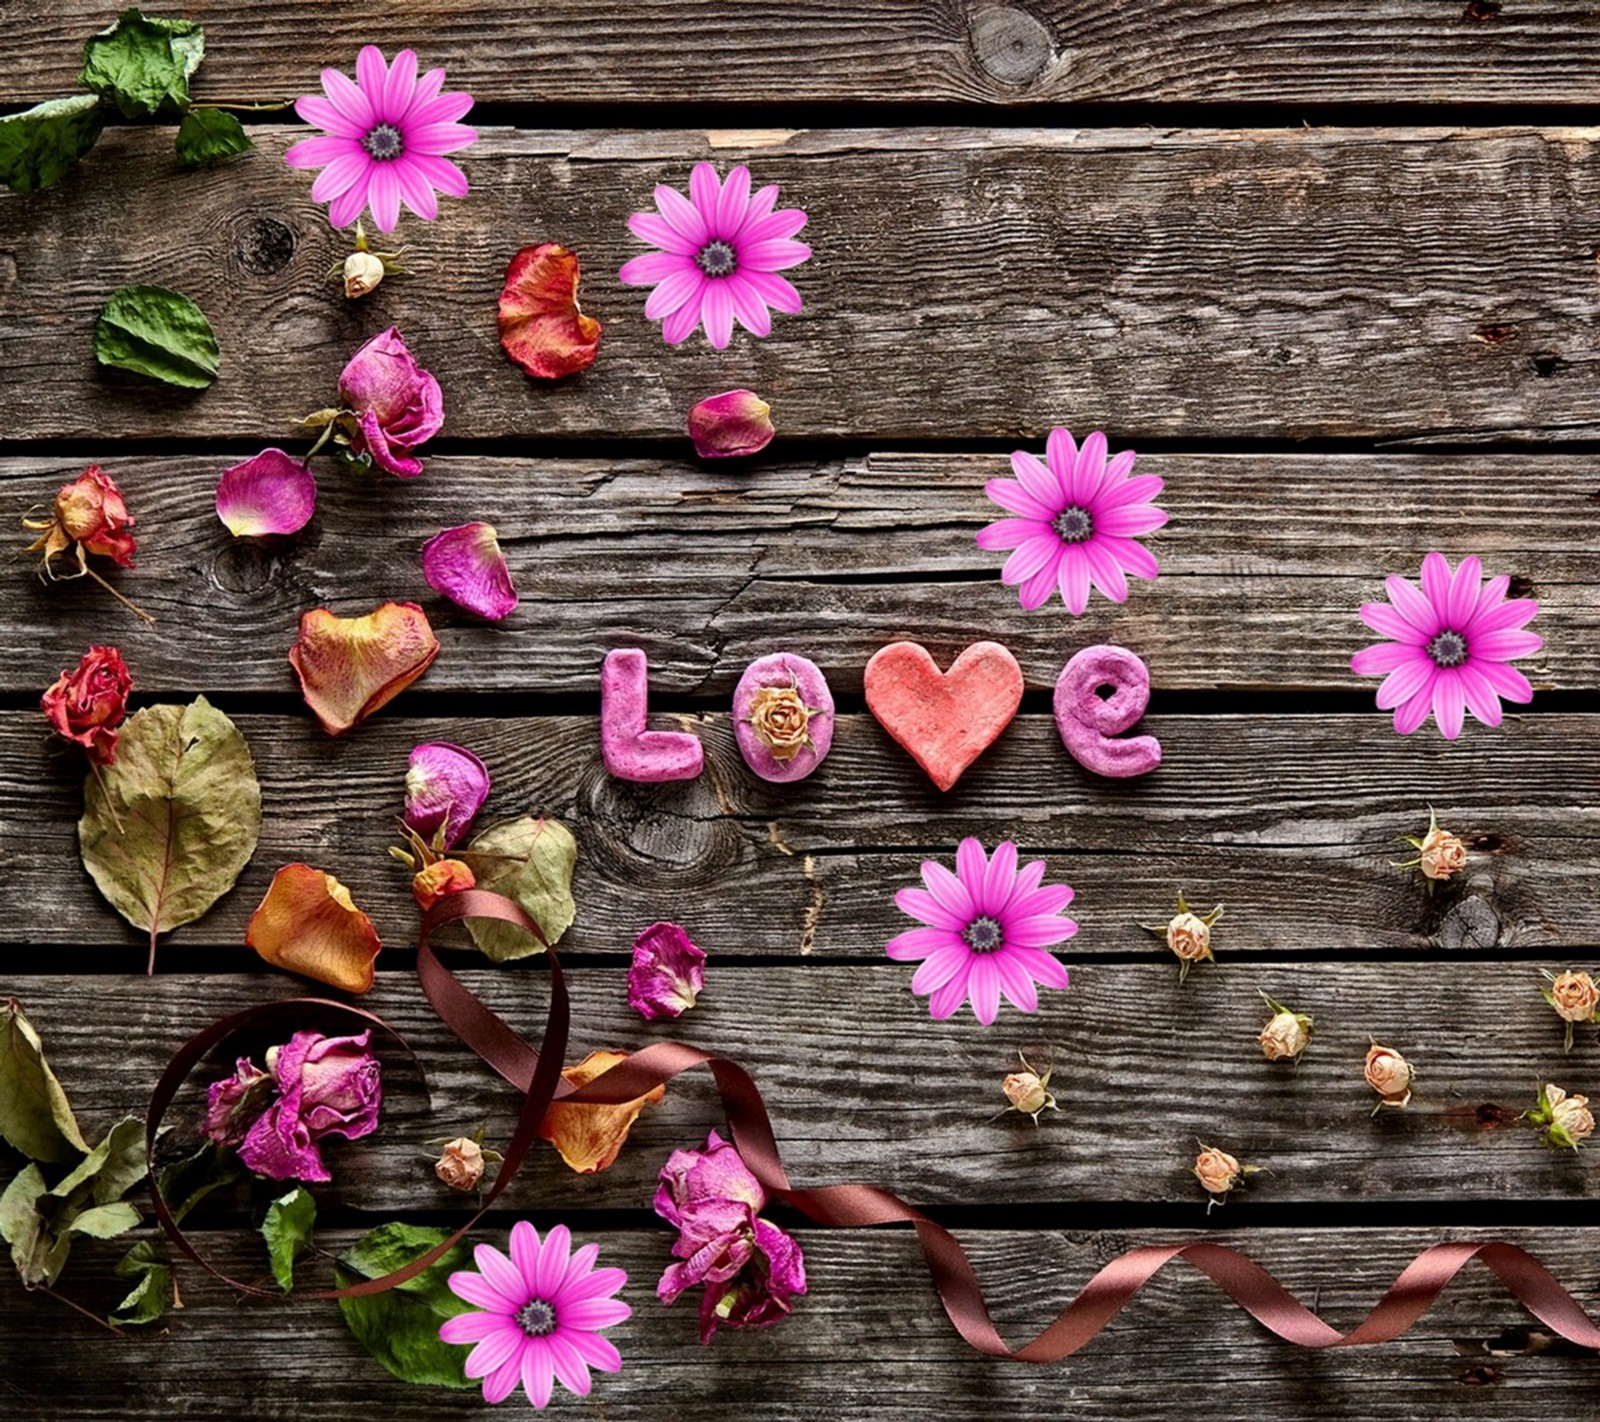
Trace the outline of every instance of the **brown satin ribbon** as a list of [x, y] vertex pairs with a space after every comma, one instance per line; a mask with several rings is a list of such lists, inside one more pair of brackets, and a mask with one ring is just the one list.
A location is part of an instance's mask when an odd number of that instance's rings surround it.
[[[445, 968], [429, 944], [430, 935], [444, 923], [483, 916], [515, 924], [543, 939], [536, 926], [510, 899], [476, 888], [443, 900], [425, 916], [418, 947], [418, 979], [437, 1014], [462, 1042], [525, 1096], [516, 1129], [484, 1208], [500, 1195], [523, 1162], [551, 1100], [617, 1105], [633, 1100], [696, 1065], [711, 1068], [736, 1148], [767, 1192], [825, 1227], [851, 1228], [893, 1223], [912, 1224], [945, 1311], [962, 1338], [983, 1354], [1039, 1364], [1061, 1361], [1091, 1342], [1162, 1267], [1180, 1257], [1197, 1267], [1265, 1328], [1291, 1344], [1316, 1349], [1391, 1342], [1417, 1321], [1468, 1261], [1481, 1259], [1531, 1314], [1560, 1336], [1581, 1347], [1600, 1348], [1600, 1329], [1541, 1262], [1519, 1247], [1502, 1241], [1443, 1243], [1429, 1247], [1412, 1260], [1363, 1322], [1343, 1335], [1294, 1298], [1273, 1276], [1234, 1249], [1207, 1241], [1134, 1248], [1106, 1264], [1042, 1332], [1020, 1349], [1008, 1348], [994, 1324], [974, 1268], [954, 1234], [887, 1191], [861, 1183], [799, 1189], [789, 1182], [761, 1094], [753, 1079], [733, 1061], [677, 1042], [652, 1043], [577, 1090], [560, 1077], [570, 1026], [569, 1001], [557, 955], [550, 949], [551, 995], [541, 1047], [532, 1047]], [[243, 1012], [203, 1033], [182, 1050], [164, 1075], [150, 1112], [149, 1141], [183, 1077], [205, 1052], [253, 1016]], [[481, 1212], [451, 1239], [401, 1271], [352, 1288], [313, 1296], [376, 1292], [404, 1281], [428, 1266], [477, 1222]], [[157, 1213], [180, 1249], [215, 1274], [178, 1231], [156, 1191]]]

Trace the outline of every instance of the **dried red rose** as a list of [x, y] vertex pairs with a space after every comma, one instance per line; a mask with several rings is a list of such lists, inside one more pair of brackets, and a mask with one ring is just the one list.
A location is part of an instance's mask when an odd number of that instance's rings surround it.
[[41, 709], [58, 734], [83, 746], [93, 757], [107, 764], [114, 763], [118, 727], [126, 716], [128, 697], [134, 683], [118, 648], [91, 646], [74, 671], [64, 671], [41, 699]]
[[575, 253], [555, 242], [522, 248], [509, 263], [499, 301], [500, 341], [508, 356], [529, 375], [545, 379], [559, 379], [593, 365], [602, 328], [597, 320], [583, 314], [578, 304], [579, 264]]
[[[109, 557], [117, 566], [132, 567], [137, 544], [130, 530], [135, 521], [128, 513], [123, 497], [115, 482], [96, 465], [90, 465], [85, 472], [59, 489], [48, 519], [22, 519], [22, 527], [40, 535], [26, 551], [42, 553], [42, 573], [49, 578], [91, 576], [140, 617], [151, 622], [155, 621], [111, 586], [87, 564], [91, 554]], [[60, 575], [55, 571], [54, 560], [65, 553], [71, 556], [77, 570]]]

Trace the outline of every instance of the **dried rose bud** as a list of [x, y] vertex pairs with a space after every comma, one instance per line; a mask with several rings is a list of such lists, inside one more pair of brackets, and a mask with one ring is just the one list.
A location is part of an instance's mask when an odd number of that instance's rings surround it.
[[446, 1142], [435, 1166], [436, 1177], [451, 1189], [465, 1193], [476, 1188], [484, 1172], [485, 1164], [484, 1153], [478, 1141], [462, 1136]]
[[770, 418], [770, 405], [750, 390], [737, 389], [699, 401], [688, 413], [687, 429], [699, 457], [708, 458], [752, 455], [766, 447], [776, 434]]
[[365, 296], [377, 288], [385, 276], [385, 267], [383, 261], [371, 251], [354, 251], [345, 259], [342, 270], [345, 296], [350, 299], [357, 299]]
[[1546, 1143], [1553, 1148], [1578, 1150], [1583, 1140], [1591, 1135], [1596, 1124], [1588, 1106], [1588, 1098], [1580, 1095], [1568, 1096], [1564, 1090], [1552, 1084], [1543, 1084], [1534, 1108], [1524, 1114], [1525, 1119], [1542, 1128]]
[[1012, 1111], [1030, 1116], [1037, 1128], [1039, 1124], [1039, 1116], [1045, 1109], [1058, 1110], [1056, 1098], [1048, 1089], [1051, 1073], [1049, 1067], [1041, 1074], [1035, 1071], [1019, 1051], [1019, 1059], [1023, 1070], [1009, 1074], [1004, 1079], [1002, 1088], [1009, 1104], [1001, 1114]]
[[1260, 1032], [1259, 1042], [1266, 1060], [1273, 1061], [1287, 1059], [1298, 1061], [1310, 1043], [1313, 1021], [1311, 1016], [1294, 1012], [1263, 993], [1263, 998], [1273, 1015]]
[[796, 687], [763, 687], [756, 692], [751, 700], [749, 721], [757, 737], [771, 752], [775, 760], [786, 762], [794, 759], [802, 749], [810, 745], [809, 722], [816, 709], [808, 707]]
[[1595, 1021], [1600, 1003], [1600, 989], [1588, 973], [1568, 970], [1556, 977], [1545, 974], [1551, 985], [1541, 990], [1546, 1000], [1565, 1024], [1565, 1050], [1570, 1051], [1573, 1041], [1573, 1027], [1575, 1023]]
[[1425, 876], [1433, 881], [1446, 881], [1466, 866], [1466, 845], [1459, 837], [1435, 826], [1424, 839], [1420, 851], [1420, 866]]
[[[23, 518], [21, 527], [40, 534], [26, 551], [42, 554], [41, 575], [48, 578], [90, 576], [138, 616], [152, 623], [156, 620], [133, 604], [88, 565], [90, 555], [108, 556], [118, 567], [133, 567], [137, 543], [130, 530], [135, 523], [115, 482], [94, 464], [76, 479], [60, 487], [48, 519]], [[76, 569], [62, 575], [55, 570], [54, 559], [68, 554]]]
[[1218, 1148], [1207, 1146], [1202, 1143], [1192, 1171], [1208, 1194], [1219, 1199], [1227, 1194], [1238, 1185], [1244, 1173], [1244, 1168], [1234, 1156]]
[[441, 859], [427, 865], [414, 876], [412, 886], [413, 897], [422, 911], [426, 912], [442, 899], [454, 893], [474, 888], [477, 881], [472, 869], [462, 861], [454, 859]]
[[56, 733], [83, 746], [93, 758], [108, 765], [114, 762], [118, 727], [125, 718], [128, 698], [134, 684], [118, 648], [91, 646], [75, 670], [65, 671], [43, 695], [40, 706]]
[[1211, 929], [1223, 914], [1223, 906], [1219, 905], [1207, 914], [1199, 915], [1192, 912], [1184, 894], [1180, 891], [1177, 898], [1177, 914], [1164, 925], [1146, 924], [1140, 925], [1163, 939], [1168, 947], [1180, 961], [1180, 983], [1185, 980], [1191, 964], [1204, 960], [1215, 961], [1211, 943]]
[[1411, 1100], [1415, 1072], [1407, 1060], [1394, 1048], [1382, 1045], [1374, 1041], [1365, 1060], [1364, 1069], [1365, 1080], [1380, 1097], [1378, 1105], [1374, 1107], [1373, 1114], [1383, 1107], [1402, 1108]]

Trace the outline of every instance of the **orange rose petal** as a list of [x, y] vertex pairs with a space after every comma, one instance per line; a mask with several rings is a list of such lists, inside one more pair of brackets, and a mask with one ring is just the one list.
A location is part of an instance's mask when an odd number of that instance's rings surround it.
[[502, 346], [510, 358], [531, 376], [555, 380], [591, 366], [596, 357], [601, 327], [598, 321], [582, 313], [578, 303], [579, 263], [575, 254], [559, 244], [549, 242], [521, 249], [509, 262], [499, 303], [499, 327]]
[[437, 655], [440, 648], [425, 614], [416, 604], [387, 602], [365, 617], [341, 618], [322, 608], [301, 615], [298, 640], [288, 653], [307, 703], [329, 735], [342, 734], [379, 709], [420, 677]]
[[348, 890], [330, 875], [303, 863], [290, 863], [279, 870], [247, 927], [246, 941], [267, 963], [353, 993], [366, 993], [374, 983], [374, 960], [382, 946], [370, 918], [353, 904]]
[[[616, 1160], [632, 1126], [645, 1105], [659, 1102], [664, 1097], [665, 1086], [657, 1086], [650, 1093], [621, 1105], [551, 1104], [539, 1128], [540, 1137], [553, 1143], [570, 1168], [578, 1174], [595, 1173], [606, 1169]], [[580, 1087], [629, 1057], [625, 1052], [600, 1051], [592, 1052], [580, 1062], [563, 1070], [563, 1079]]]

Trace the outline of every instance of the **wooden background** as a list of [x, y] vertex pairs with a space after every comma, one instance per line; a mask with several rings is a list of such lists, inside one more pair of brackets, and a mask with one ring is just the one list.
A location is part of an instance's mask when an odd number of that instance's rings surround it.
[[[89, 1129], [142, 1107], [161, 1063], [203, 1021], [300, 988], [241, 947], [247, 916], [280, 863], [305, 858], [348, 882], [389, 943], [370, 1005], [410, 1033], [434, 1074], [434, 1112], [397, 1087], [379, 1136], [337, 1154], [323, 1244], [396, 1217], [446, 1223], [466, 1206], [432, 1181], [424, 1141], [482, 1125], [503, 1141], [515, 1101], [431, 1019], [410, 974], [414, 910], [386, 846], [409, 747], [439, 737], [472, 746], [496, 775], [489, 817], [554, 812], [579, 836], [575, 1044], [616, 1048], [669, 1034], [735, 1053], [759, 1075], [797, 1181], [878, 1180], [962, 1230], [1011, 1339], [1025, 1339], [1121, 1248], [1205, 1232], [1238, 1243], [1342, 1327], [1359, 1320], [1412, 1252], [1435, 1239], [1500, 1234], [1534, 1247], [1592, 1312], [1600, 1309], [1592, 1158], [1553, 1155], [1504, 1122], [1544, 1079], [1600, 1094], [1600, 1045], [1588, 1031], [1568, 1058], [1537, 978], [1596, 954], [1600, 639], [1597, 129], [1586, 128], [1600, 74], [1600, 12], [1555, 0], [1281, 0], [766, 3], [436, 0], [379, 14], [350, 0], [195, 0], [209, 42], [196, 96], [237, 102], [299, 95], [366, 42], [412, 46], [478, 97], [483, 139], [463, 157], [474, 191], [433, 226], [406, 222], [418, 274], [350, 304], [323, 275], [347, 248], [279, 155], [302, 129], [263, 122], [254, 153], [204, 176], [176, 170], [169, 128], [116, 126], [60, 190], [0, 201], [0, 506], [13, 521], [94, 459], [117, 477], [139, 522], [140, 566], [119, 583], [160, 620], [146, 629], [89, 584], [45, 587], [17, 560], [0, 595], [0, 986], [24, 1001]], [[716, 1121], [708, 1082], [683, 1079], [607, 1174], [579, 1179], [542, 1151], [498, 1219], [564, 1220], [630, 1271], [623, 1372], [561, 1410], [606, 1419], [1596, 1417], [1600, 1364], [1549, 1339], [1477, 1268], [1398, 1346], [1312, 1357], [1276, 1343], [1183, 1266], [1163, 1274], [1085, 1354], [1050, 1370], [982, 1361], [945, 1324], [907, 1233], [802, 1231], [812, 1291], [782, 1328], [697, 1345], [692, 1303], [663, 1311], [651, 1292], [671, 1239], [647, 1209], [655, 1170]], [[75, 856], [82, 760], [48, 739], [36, 698], [90, 641], [120, 643], [146, 702], [206, 694], [239, 720], [259, 763], [266, 813], [260, 849], [237, 889], [142, 976], [144, 946], [100, 900]], [[191, 1268], [168, 1329], [116, 1338], [0, 1279], [0, 1415], [19, 1419], [483, 1415], [478, 1396], [404, 1387], [368, 1360], [328, 1304], [245, 1305]], [[932, 1023], [881, 945], [902, 926], [891, 892], [964, 835], [1015, 839], [1078, 889], [1071, 986], [1030, 1018]], [[1355, 610], [1430, 548], [1476, 554], [1543, 604], [1536, 702], [1497, 730], [1397, 738], [1347, 660], [1369, 638]], [[614, 270], [635, 251], [625, 217], [700, 159], [746, 163], [810, 213], [803, 311], [762, 340], [668, 350]], [[981, 485], [1056, 423], [1105, 431], [1167, 482], [1160, 576], [1120, 608], [1023, 613], [971, 536], [993, 513]], [[448, 424], [419, 482], [322, 476], [318, 517], [298, 540], [267, 551], [231, 543], [211, 510], [215, 476], [322, 404], [354, 346], [394, 321], [443, 383]], [[948, 796], [940, 796], [863, 712], [860, 670], [874, 649], [908, 635], [945, 660], [980, 636], [1010, 645], [1029, 678], [1023, 716]], [[388, 596], [423, 601], [445, 648], [425, 680], [355, 734], [330, 742], [300, 705], [285, 658], [301, 610], [361, 613]], [[1095, 783], [1063, 755], [1048, 717], [1049, 687], [1073, 650], [1112, 638], [1147, 658], [1166, 763], [1144, 782]], [[594, 370], [552, 388], [527, 381], [498, 351], [493, 302], [511, 252], [549, 238], [577, 248], [604, 339]], [[200, 300], [223, 339], [222, 379], [192, 399], [101, 378], [91, 360], [93, 314], [127, 281], [172, 283]], [[727, 700], [747, 660], [781, 646], [819, 661], [842, 707], [833, 756], [797, 787], [752, 778], [732, 745]], [[653, 788], [610, 781], [597, 755], [598, 662], [623, 644], [648, 650], [658, 709], [698, 726], [709, 755], [700, 781]], [[505, 624], [483, 625], [426, 590], [416, 552], [432, 531], [473, 517], [498, 525], [525, 600]], [[87, 0], [7, 4], [0, 104], [17, 107], [72, 89], [81, 39], [113, 16]], [[712, 956], [704, 1001], [675, 1028], [642, 1027], [622, 998], [629, 941], [657, 916], [683, 921]], [[781, 438], [753, 465], [698, 465], [681, 433], [693, 400], [741, 384], [770, 397]], [[1176, 889], [1226, 906], [1218, 958], [1179, 989], [1175, 963], [1135, 923], [1165, 917]], [[1467, 873], [1433, 898], [1391, 862], [1433, 805], [1473, 846]], [[1042, 1128], [991, 1117], [1016, 1049], [1053, 1047], [1062, 1111]], [[1371, 1033], [1400, 1046], [1420, 1069], [1418, 1102], [1374, 1121], [1359, 1066]], [[1260, 1059], [1258, 988], [1317, 1016], [1317, 1040], [1297, 1072]], [[1272, 1170], [1210, 1218], [1188, 1167], [1198, 1135]], [[543, 974], [527, 965], [472, 974], [473, 984], [526, 1031], [542, 1021]], [[265, 1272], [247, 1220], [216, 1218], [199, 1238], [229, 1268]], [[114, 1246], [79, 1245], [63, 1287], [102, 1308]]]

